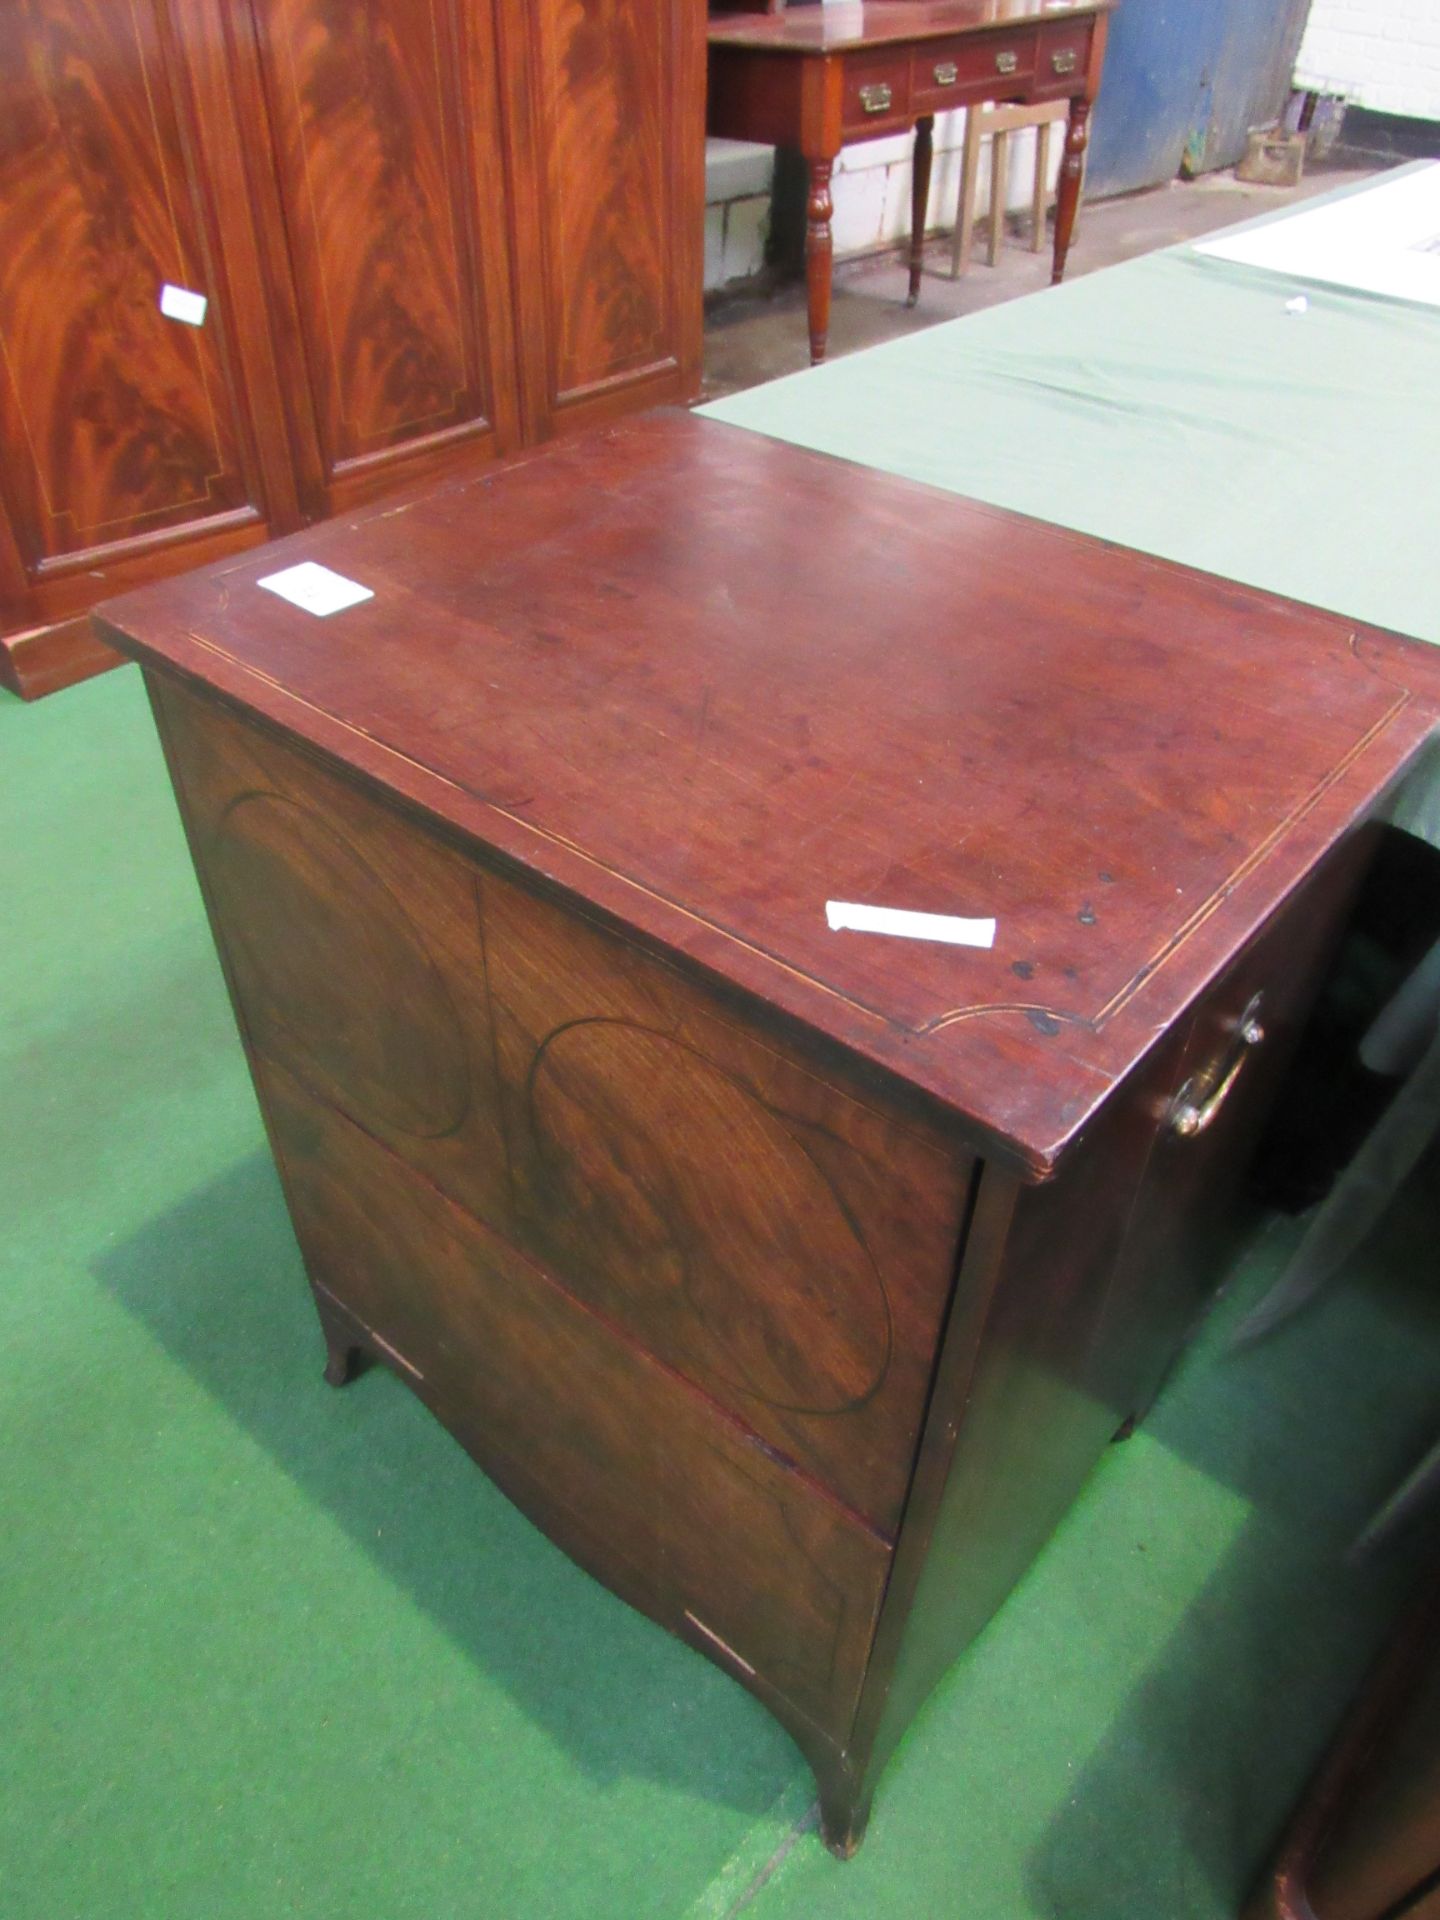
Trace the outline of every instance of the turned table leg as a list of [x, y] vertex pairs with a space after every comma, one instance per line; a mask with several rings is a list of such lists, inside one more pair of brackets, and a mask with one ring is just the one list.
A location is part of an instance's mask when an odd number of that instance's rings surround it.
[[1091, 101], [1081, 95], [1070, 102], [1064, 152], [1059, 178], [1052, 275], [1052, 285], [1061, 282], [1077, 214], [1087, 141]]
[[833, 248], [831, 221], [833, 210], [830, 188], [833, 160], [812, 158], [807, 160], [809, 179], [807, 215], [806, 256], [811, 364], [820, 364], [825, 358], [828, 337], [831, 300]]
[[913, 161], [911, 245], [910, 249], [908, 306], [915, 306], [919, 297], [922, 276], [924, 245], [933, 152], [933, 116], [925, 116], [917, 120]]

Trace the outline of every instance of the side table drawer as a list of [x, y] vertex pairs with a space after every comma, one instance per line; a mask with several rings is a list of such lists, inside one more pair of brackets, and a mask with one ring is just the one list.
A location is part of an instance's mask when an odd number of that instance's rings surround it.
[[842, 124], [846, 136], [860, 138], [871, 132], [892, 131], [910, 125], [910, 55], [907, 49], [864, 55], [846, 60], [843, 84]]
[[324, 1315], [338, 1303], [360, 1346], [393, 1366], [510, 1497], [583, 1566], [659, 1622], [701, 1644], [741, 1681], [779, 1694], [834, 1740], [843, 1739], [855, 1707], [890, 1555], [883, 1541], [785, 1467], [708, 1401], [575, 1301], [538, 1269], [373, 1140], [272, 1068], [258, 1076], [295, 1226]]
[[1034, 88], [1035, 98], [1070, 95], [1081, 91], [1089, 63], [1094, 28], [1092, 21], [1079, 21], [1069, 24], [1057, 23], [1041, 29]]
[[912, 59], [912, 106], [917, 115], [946, 109], [969, 100], [1003, 97], [1008, 91], [1026, 92], [1035, 75], [1037, 35], [1035, 29], [987, 35], [979, 38], [973, 35], [929, 42], [915, 48]]

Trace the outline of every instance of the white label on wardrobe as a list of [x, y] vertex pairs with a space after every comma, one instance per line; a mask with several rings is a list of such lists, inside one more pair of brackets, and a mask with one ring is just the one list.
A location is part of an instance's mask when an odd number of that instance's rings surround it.
[[993, 948], [997, 924], [994, 918], [974, 919], [827, 900], [826, 915], [830, 930], [850, 930], [982, 948]]
[[160, 311], [167, 317], [198, 328], [203, 325], [208, 305], [208, 296], [167, 283], [162, 286], [159, 301]]
[[303, 562], [258, 580], [256, 584], [310, 613], [322, 617], [344, 610], [374, 597], [372, 590], [318, 563]]

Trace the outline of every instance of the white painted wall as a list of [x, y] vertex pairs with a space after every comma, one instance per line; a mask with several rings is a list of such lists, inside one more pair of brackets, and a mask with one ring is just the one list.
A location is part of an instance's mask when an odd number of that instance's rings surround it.
[[1313, 0], [1296, 66], [1295, 85], [1300, 88], [1340, 95], [1353, 104], [1379, 112], [1440, 121], [1440, 0]]

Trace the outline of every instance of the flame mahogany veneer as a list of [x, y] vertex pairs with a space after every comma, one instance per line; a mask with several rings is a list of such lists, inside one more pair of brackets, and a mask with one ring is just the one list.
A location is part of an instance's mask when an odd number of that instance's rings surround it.
[[[130, 0], [14, 0], [0, 34], [0, 682], [31, 698], [111, 663], [83, 617], [98, 600], [570, 429], [699, 391], [703, 228], [704, 13], [691, 0]], [[157, 302], [166, 281], [208, 296], [202, 327], [164, 317]]]
[[[1234, 1245], [1245, 1164], [1373, 843], [1375, 809], [1435, 724], [1440, 663], [1423, 647], [1146, 557], [721, 425], [661, 412], [141, 592], [102, 610], [102, 637], [142, 663], [338, 1381], [364, 1356], [392, 1365], [525, 1511], [598, 1577], [722, 1665], [777, 1713], [815, 1766], [830, 1845], [858, 1844], [877, 1769], [929, 1688], [1004, 1598], [1122, 1422], [1146, 1408]], [[998, 919], [990, 952], [828, 930], [827, 898]], [[303, 557], [361, 580], [375, 598], [322, 620], [257, 589], [256, 578]]]

